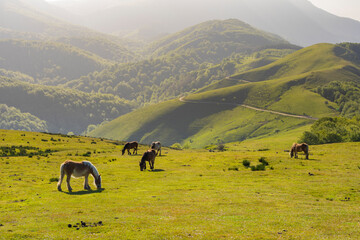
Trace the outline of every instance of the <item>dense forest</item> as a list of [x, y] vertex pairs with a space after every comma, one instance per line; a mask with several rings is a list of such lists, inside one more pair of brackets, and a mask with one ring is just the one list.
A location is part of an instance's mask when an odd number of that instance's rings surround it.
[[[91, 94], [69, 89], [58, 87], [51, 87], [31, 84], [0, 77], [0, 102], [8, 106], [17, 108], [22, 112], [28, 112], [32, 114], [28, 117], [35, 116], [42, 121], [46, 121], [48, 131], [66, 133], [70, 131], [79, 134], [87, 130], [88, 125], [96, 125], [131, 111], [134, 106], [127, 101], [115, 96], [107, 94]], [[5, 121], [4, 116], [0, 115], [0, 121]]]
[[24, 113], [14, 107], [9, 107], [5, 104], [0, 104], [0, 128], [3, 129], [10, 129], [15, 130], [30, 131], [45, 132], [49, 131], [47, 126], [46, 121], [42, 120], [37, 117], [32, 115], [29, 113]]
[[353, 142], [360, 141], [360, 116], [351, 118], [337, 117], [333, 118], [329, 117], [322, 118], [315, 122], [311, 127], [311, 131], [305, 131], [302, 136], [300, 140], [301, 142], [305, 142], [309, 144], [321, 144], [343, 142]]
[[339, 107], [338, 111], [340, 112], [342, 116], [348, 117], [352, 117], [360, 114], [360, 82], [348, 82], [334, 81], [322, 87], [318, 87], [315, 91], [330, 101], [337, 103]]

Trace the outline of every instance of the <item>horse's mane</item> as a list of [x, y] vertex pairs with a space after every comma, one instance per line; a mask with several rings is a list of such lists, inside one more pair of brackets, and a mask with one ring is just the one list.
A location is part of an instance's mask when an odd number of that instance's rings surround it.
[[90, 168], [96, 177], [100, 176], [99, 175], [99, 173], [95, 166], [90, 162], [88, 161], [83, 161], [82, 163]]

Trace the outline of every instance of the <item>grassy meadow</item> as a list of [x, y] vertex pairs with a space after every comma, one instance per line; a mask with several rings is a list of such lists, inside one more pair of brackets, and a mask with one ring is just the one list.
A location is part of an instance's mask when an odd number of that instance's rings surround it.
[[[12, 154], [26, 156], [6, 156], [0, 157], [1, 172], [0, 177], [0, 239], [205, 239], [360, 239], [360, 233], [360, 168], [360, 143], [350, 143], [310, 146], [310, 159], [306, 161], [304, 155], [300, 154], [298, 159], [291, 159], [286, 151], [308, 125], [301, 129], [285, 132], [268, 138], [249, 140], [239, 143], [226, 144], [227, 152], [212, 152], [202, 149], [179, 150], [164, 148], [163, 155], [156, 158], [154, 171], [147, 170], [141, 173], [138, 164], [142, 154], [149, 146], [140, 146], [139, 154], [134, 156], [121, 155], [122, 143], [103, 139], [14, 131], [0, 130], [0, 155], [4, 155], [5, 147], [14, 146]], [[71, 179], [73, 192], [69, 194], [64, 181], [62, 187], [64, 192], [59, 192], [56, 187], [60, 164], [66, 159], [91, 161], [97, 168], [102, 176], [102, 191], [95, 190], [92, 176], [89, 181], [93, 191], [83, 191], [83, 179]], [[265, 158], [269, 164], [264, 171], [252, 171], [243, 165], [243, 160], [248, 160], [252, 166], [259, 164], [259, 158]], [[68, 227], [68, 224], [76, 225], [82, 222], [92, 223], [92, 227]]]

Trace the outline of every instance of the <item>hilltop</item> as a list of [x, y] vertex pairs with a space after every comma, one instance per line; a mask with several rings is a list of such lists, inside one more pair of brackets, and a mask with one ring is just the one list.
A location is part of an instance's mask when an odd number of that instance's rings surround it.
[[[90, 135], [126, 140], [137, 140], [147, 143], [153, 139], [157, 139], [168, 145], [179, 142], [183, 145], [198, 147], [221, 142], [228, 142], [272, 135], [311, 123], [311, 120], [293, 118], [244, 108], [242, 104], [259, 108], [299, 115], [310, 116], [316, 118], [327, 116], [332, 116], [342, 113], [341, 103], [331, 100], [320, 90], [337, 81], [355, 86], [359, 83], [360, 73], [358, 59], [358, 44], [342, 44], [338, 45], [326, 44], [319, 44], [298, 51], [270, 64], [223, 80], [186, 97], [184, 101], [174, 100], [140, 109], [119, 118], [93, 131]], [[354, 101], [348, 98], [344, 98], [349, 103]], [[358, 110], [354, 107], [355, 115]]]
[[248, 24], [236, 19], [230, 19], [222, 21], [218, 20], [208, 21], [191, 27], [174, 34], [172, 34], [150, 44], [147, 50], [152, 57], [156, 57], [169, 54], [178, 55], [190, 55], [199, 62], [208, 62], [217, 63], [223, 59], [228, 57], [232, 54], [237, 53], [249, 53], [261, 48], [290, 43], [288, 42], [278, 36], [256, 29]]

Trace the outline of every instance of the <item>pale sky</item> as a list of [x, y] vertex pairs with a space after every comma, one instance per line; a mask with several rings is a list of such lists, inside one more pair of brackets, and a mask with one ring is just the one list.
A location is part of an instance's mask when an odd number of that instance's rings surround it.
[[316, 6], [336, 15], [343, 17], [348, 17], [360, 21], [360, 1], [358, 0], [308, 0], [311, 2]]

